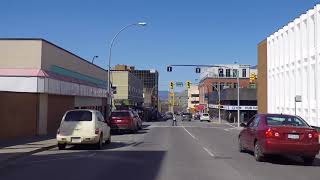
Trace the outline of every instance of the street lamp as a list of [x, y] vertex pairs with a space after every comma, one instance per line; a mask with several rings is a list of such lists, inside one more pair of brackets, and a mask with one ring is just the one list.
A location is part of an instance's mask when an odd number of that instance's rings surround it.
[[92, 61], [92, 65], [94, 62], [95, 58], [98, 58], [100, 56], [93, 56]]
[[145, 22], [140, 22], [136, 23], [130, 24], [124, 27], [117, 32], [113, 38], [110, 44], [109, 51], [109, 55], [108, 72], [108, 93], [110, 96], [111, 92], [111, 77], [110, 79], [111, 73], [111, 62], [112, 52], [112, 48], [116, 39], [120, 33], [130, 27], [135, 26], [142, 26], [142, 27], [147, 25], [147, 23]]

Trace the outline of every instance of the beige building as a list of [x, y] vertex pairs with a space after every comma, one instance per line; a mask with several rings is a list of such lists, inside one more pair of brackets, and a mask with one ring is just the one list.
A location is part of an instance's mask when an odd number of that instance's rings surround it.
[[116, 92], [114, 95], [114, 99], [115, 105], [120, 105], [120, 104], [132, 106], [142, 106], [143, 102], [143, 82], [130, 72], [126, 70], [120, 71], [113, 70], [111, 78], [112, 78], [112, 83], [113, 87], [116, 87]]
[[199, 89], [197, 85], [191, 85], [189, 89], [188, 90], [188, 111], [190, 112], [194, 112], [195, 110], [195, 108], [198, 104], [199, 106]]
[[107, 104], [109, 95], [107, 93], [107, 71], [66, 50], [51, 43], [43, 39], [0, 39], [0, 112], [1, 116], [0, 139], [5, 139], [30, 136], [52, 134], [56, 133], [63, 115], [67, 110], [77, 108], [87, 108], [100, 110], [105, 116], [110, 112]]

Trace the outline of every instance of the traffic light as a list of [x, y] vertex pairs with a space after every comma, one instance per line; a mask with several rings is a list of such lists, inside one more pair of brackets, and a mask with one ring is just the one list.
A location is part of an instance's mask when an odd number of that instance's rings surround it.
[[256, 75], [253, 73], [251, 73], [249, 78], [251, 83], [254, 82], [255, 78], [256, 80]]
[[201, 73], [201, 68], [197, 67], [196, 69], [196, 73]]
[[172, 66], [167, 66], [167, 72], [172, 72]]
[[173, 89], [174, 85], [174, 82], [172, 81], [170, 81], [169, 85], [170, 89]]
[[186, 88], [189, 89], [191, 85], [190, 81], [186, 81]]

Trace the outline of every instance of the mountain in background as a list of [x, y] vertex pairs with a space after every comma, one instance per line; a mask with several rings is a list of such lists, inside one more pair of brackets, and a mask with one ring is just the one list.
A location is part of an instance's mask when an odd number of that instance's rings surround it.
[[159, 99], [162, 100], [167, 100], [168, 98], [168, 93], [170, 92], [166, 91], [159, 91], [158, 96], [159, 94]]

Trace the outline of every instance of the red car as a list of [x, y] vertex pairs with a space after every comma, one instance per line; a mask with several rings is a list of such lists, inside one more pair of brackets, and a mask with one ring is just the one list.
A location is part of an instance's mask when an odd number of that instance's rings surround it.
[[297, 116], [277, 114], [258, 114], [245, 124], [241, 122], [241, 126], [245, 128], [240, 132], [239, 137], [239, 148], [240, 152], [247, 150], [254, 152], [254, 156], [257, 161], [262, 161], [265, 155], [271, 155], [275, 154], [284, 155], [296, 155], [301, 157], [307, 165], [311, 165], [314, 161], [315, 157], [319, 152], [320, 147], [319, 142], [319, 135], [317, 131], [306, 123], [303, 119]]
[[132, 111], [128, 110], [121, 110], [117, 111], [113, 111], [111, 114], [111, 128], [112, 130], [125, 131], [137, 132], [139, 128], [139, 121], [135, 114]]

